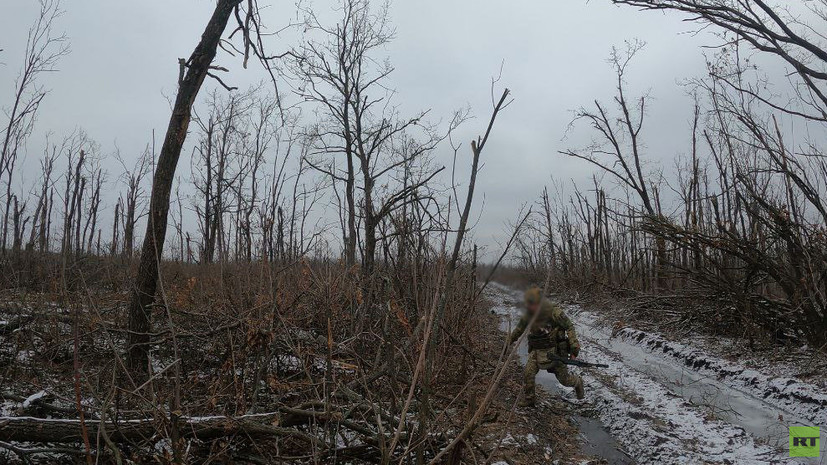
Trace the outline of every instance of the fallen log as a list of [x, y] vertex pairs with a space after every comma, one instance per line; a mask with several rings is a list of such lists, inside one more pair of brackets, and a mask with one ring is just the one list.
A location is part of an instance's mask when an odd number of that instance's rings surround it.
[[61, 406], [51, 403], [54, 398], [54, 396], [44, 391], [42, 391], [27, 397], [20, 396], [10, 393], [0, 392], [0, 399], [19, 403], [16, 414], [22, 416], [38, 416], [39, 409], [53, 414], [66, 415], [77, 415], [77, 409], [73, 407], [67, 407]]
[[23, 328], [25, 326], [29, 323], [35, 320], [35, 316], [25, 315], [17, 318], [13, 320], [0, 322], [0, 336], [5, 336], [11, 334], [19, 329]]
[[[322, 441], [316, 437], [296, 429], [279, 425], [279, 415], [274, 413], [233, 417], [218, 416], [204, 417], [178, 417], [179, 433], [181, 437], [208, 440], [237, 435], [243, 435], [254, 438], [271, 437], [290, 437], [319, 446], [323, 445]], [[9, 441], [51, 443], [76, 443], [84, 441], [80, 419], [47, 419], [31, 417], [0, 417], [0, 441]], [[96, 435], [102, 428], [113, 442], [136, 442], [149, 441], [156, 437], [160, 423], [152, 419], [138, 419], [114, 421], [102, 421], [94, 419], [89, 419], [84, 421], [90, 434]]]

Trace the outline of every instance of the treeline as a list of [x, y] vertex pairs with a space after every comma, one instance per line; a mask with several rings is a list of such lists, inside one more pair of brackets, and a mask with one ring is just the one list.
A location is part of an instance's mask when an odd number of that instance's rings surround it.
[[[406, 117], [397, 110], [389, 84], [392, 67], [380, 54], [392, 36], [386, 5], [373, 6], [366, 0], [344, 0], [333, 21], [318, 18], [312, 10], [302, 10], [304, 36], [298, 45], [279, 55], [268, 54], [257, 2], [219, 0], [192, 56], [179, 62], [178, 89], [166, 133], [135, 156], [115, 154], [123, 170], [115, 177], [104, 172], [101, 147], [79, 130], [59, 142], [47, 141], [38, 183], [19, 187], [15, 161], [34, 125], [36, 109], [10, 121], [6, 138], [21, 140], [3, 159], [4, 217], [0, 280], [15, 304], [2, 330], [14, 336], [0, 340], [0, 372], [9, 398], [24, 398], [31, 382], [76, 404], [39, 403], [0, 432], [0, 448], [26, 462], [46, 449], [14, 446], [20, 443], [70, 443], [53, 453], [119, 462], [127, 458], [183, 463], [200, 461], [434, 463], [489, 459], [499, 446], [479, 446], [471, 436], [498, 395], [516, 351], [504, 354], [496, 323], [481, 304], [476, 269], [476, 248], [466, 243], [477, 175], [495, 120], [510, 101], [508, 89], [495, 98], [480, 135], [465, 147], [448, 145], [448, 136], [467, 116], [457, 111], [444, 126], [427, 123], [427, 110]], [[221, 49], [259, 64], [274, 78], [244, 91], [233, 88], [213, 61]], [[37, 37], [50, 37], [61, 5], [43, 0], [39, 21], [32, 27], [36, 64], [56, 60], [66, 52], [65, 39], [37, 43]], [[433, 151], [442, 146], [470, 166], [468, 180], [453, 176], [450, 187], [438, 183]], [[25, 104], [29, 95], [47, 96], [38, 81], [21, 79], [15, 92]], [[333, 226], [320, 219], [326, 207], [337, 214]], [[62, 418], [61, 428], [54, 429], [41, 412]], [[198, 98], [205, 81], [216, 83], [217, 90]], [[190, 162], [189, 176], [180, 175], [181, 157]]]
[[[178, 173], [170, 185], [169, 244], [165, 258], [190, 263], [210, 263], [240, 260], [292, 260], [306, 255], [315, 246], [320, 254], [342, 259], [349, 265], [359, 264], [368, 273], [380, 253], [387, 264], [399, 232], [409, 234], [418, 229], [432, 238], [448, 229], [445, 188], [433, 179], [445, 168], [432, 163], [433, 151], [468, 115], [458, 111], [443, 128], [426, 121], [427, 110], [411, 116], [400, 115], [393, 102], [394, 90], [387, 88], [392, 67], [377, 57], [392, 36], [385, 8], [372, 12], [367, 2], [345, 2], [342, 21], [332, 30], [310, 10], [302, 10], [308, 24], [302, 42], [279, 59], [278, 81], [291, 92], [281, 93], [268, 81], [241, 91], [224, 83], [212, 69], [204, 73], [219, 85], [192, 107], [189, 172]], [[21, 166], [22, 153], [35, 125], [37, 110], [49, 92], [39, 80], [43, 73], [54, 71], [58, 60], [68, 53], [67, 38], [53, 34], [54, 22], [63, 14], [57, 1], [43, 1], [38, 19], [29, 32], [25, 65], [15, 86], [2, 155], [2, 253], [28, 251], [53, 252], [80, 257], [86, 254], [135, 257], [149, 211], [150, 190], [162, 150], [154, 135], [143, 150], [127, 153], [118, 148], [109, 154], [81, 128], [60, 139], [52, 134], [44, 141], [38, 168]], [[323, 217], [331, 203], [337, 213], [335, 224]], [[120, 168], [111, 174], [104, 167], [115, 160]], [[24, 173], [35, 182], [19, 183]]]
[[[825, 274], [827, 211], [827, 164], [820, 142], [824, 134], [827, 109], [824, 43], [807, 32], [823, 25], [824, 17], [811, 11], [811, 24], [763, 2], [649, 1], [619, 1], [614, 2], [654, 10], [676, 10], [690, 14], [699, 27], [710, 25], [720, 31], [721, 49], [708, 59], [707, 75], [686, 84], [695, 99], [691, 129], [691, 146], [674, 161], [674, 174], [666, 167], [654, 173], [644, 145], [648, 112], [647, 97], [629, 97], [624, 78], [633, 57], [644, 45], [630, 42], [625, 50], [615, 50], [610, 60], [617, 75], [614, 101], [578, 110], [573, 124], [590, 128], [596, 142], [591, 146], [561, 151], [597, 168], [592, 185], [575, 187], [569, 196], [560, 184], [544, 192], [531, 229], [519, 242], [521, 264], [538, 277], [549, 276], [558, 285], [583, 290], [603, 289], [627, 297], [630, 308], [673, 327], [695, 326], [756, 340], [809, 342], [814, 348], [823, 347], [827, 339], [827, 278]], [[791, 79], [781, 96], [771, 89], [752, 54], [756, 51], [782, 59]]]

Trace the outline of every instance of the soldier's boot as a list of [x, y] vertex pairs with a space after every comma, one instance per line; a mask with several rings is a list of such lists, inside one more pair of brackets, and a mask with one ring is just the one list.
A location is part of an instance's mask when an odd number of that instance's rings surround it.
[[535, 395], [536, 387], [533, 377], [529, 379], [527, 379], [523, 389], [523, 396], [519, 403], [518, 402], [518, 407], [525, 408], [534, 407], [536, 402], [536, 393]]
[[584, 387], [582, 378], [569, 372], [566, 365], [557, 363], [547, 371], [554, 373], [560, 383], [564, 386], [576, 389], [575, 393], [578, 399], [584, 399]]
[[583, 381], [581, 377], [578, 377], [576, 382], [574, 386], [575, 392], [577, 399], [583, 399], [585, 396], [584, 389], [584, 385]]

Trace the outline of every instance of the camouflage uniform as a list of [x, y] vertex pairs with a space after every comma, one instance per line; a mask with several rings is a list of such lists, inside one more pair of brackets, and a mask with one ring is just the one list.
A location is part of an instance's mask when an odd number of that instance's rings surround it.
[[[568, 358], [570, 354], [576, 357], [579, 353], [580, 345], [572, 322], [560, 307], [545, 299], [540, 299], [540, 290], [535, 288], [526, 292], [526, 303], [530, 304], [532, 300], [540, 303], [536, 320], [529, 330], [529, 352], [524, 371], [524, 405], [533, 405], [535, 398], [535, 378], [540, 369], [553, 373], [563, 386], [575, 388], [578, 399], [583, 397], [583, 382], [581, 377], [570, 373], [566, 365], [557, 361], [549, 360], [553, 356]], [[516, 342], [526, 329], [534, 316], [531, 312], [526, 312], [509, 338], [510, 343]], [[538, 341], [542, 341], [541, 347], [537, 349]]]

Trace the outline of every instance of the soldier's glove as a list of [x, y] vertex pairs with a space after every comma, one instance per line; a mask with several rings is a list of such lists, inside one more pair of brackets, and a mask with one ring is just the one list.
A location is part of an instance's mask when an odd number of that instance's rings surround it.
[[580, 356], [579, 355], [580, 349], [580, 345], [578, 344], [572, 344], [570, 347], [570, 354], [574, 357]]

